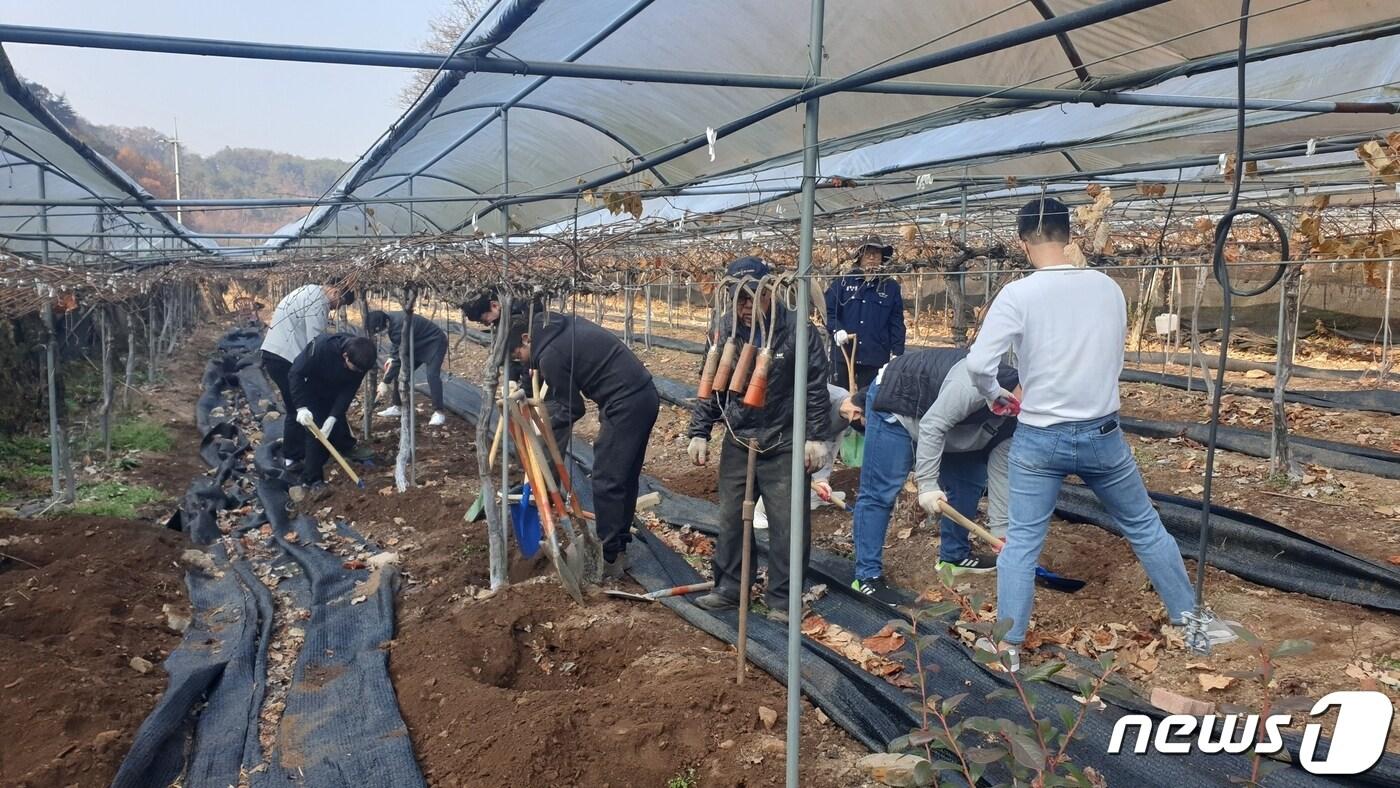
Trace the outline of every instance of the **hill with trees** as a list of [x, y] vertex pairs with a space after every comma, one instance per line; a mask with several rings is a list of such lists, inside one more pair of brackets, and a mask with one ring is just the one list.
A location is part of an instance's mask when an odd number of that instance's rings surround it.
[[[184, 198], [321, 197], [350, 164], [333, 158], [307, 158], [280, 152], [251, 148], [225, 148], [207, 157], [181, 147], [181, 191]], [[147, 127], [129, 127], [94, 124], [82, 116], [62, 94], [57, 94], [41, 84], [25, 80], [26, 86], [74, 135], [118, 166], [155, 197], [171, 198], [175, 197], [173, 152], [166, 133]], [[197, 231], [220, 233], [250, 233], [271, 232], [305, 214], [306, 208], [273, 208], [265, 209], [224, 209], [183, 212], [184, 224]]]

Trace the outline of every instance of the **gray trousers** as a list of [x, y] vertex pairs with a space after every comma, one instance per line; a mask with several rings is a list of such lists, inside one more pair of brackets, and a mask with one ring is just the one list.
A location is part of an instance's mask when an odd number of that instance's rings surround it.
[[[791, 510], [791, 478], [792, 446], [788, 446], [759, 453], [756, 460], [754, 496], [764, 498], [768, 521], [769, 553], [767, 589], [764, 604], [785, 610], [789, 597], [790, 574], [789, 559], [794, 520]], [[742, 510], [746, 481], [748, 449], [727, 433], [720, 453], [718, 489], [720, 504], [718, 541], [712, 561], [717, 593], [732, 599], [739, 598], [743, 533]], [[810, 509], [803, 504], [800, 514], [804, 576], [810, 553]], [[803, 473], [801, 501], [806, 504], [811, 475]], [[755, 549], [750, 574], [756, 574], [757, 554]]]

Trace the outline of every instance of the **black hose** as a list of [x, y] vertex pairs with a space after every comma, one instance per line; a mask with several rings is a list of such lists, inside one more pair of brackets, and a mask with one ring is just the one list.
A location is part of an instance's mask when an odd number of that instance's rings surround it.
[[[1237, 123], [1233, 181], [1229, 210], [1216, 225], [1212, 261], [1213, 274], [1222, 288], [1221, 334], [1215, 385], [1212, 391], [1203, 490], [1195, 591], [1196, 614], [1200, 615], [1204, 607], [1204, 591], [1211, 520], [1211, 505], [1217, 437], [1232, 320], [1232, 300], [1234, 296], [1247, 297], [1259, 295], [1274, 287], [1284, 277], [1289, 259], [1288, 235], [1280, 220], [1270, 212], [1258, 209], [1238, 207], [1245, 163], [1245, 137], [1246, 61], [1250, 0], [1242, 0], [1237, 67]], [[1225, 253], [1231, 229], [1236, 217], [1249, 214], [1262, 218], [1273, 227], [1280, 240], [1281, 256], [1270, 278], [1263, 285], [1249, 290], [1236, 290], [1231, 283]], [[1280, 342], [1278, 354], [1286, 351]]]

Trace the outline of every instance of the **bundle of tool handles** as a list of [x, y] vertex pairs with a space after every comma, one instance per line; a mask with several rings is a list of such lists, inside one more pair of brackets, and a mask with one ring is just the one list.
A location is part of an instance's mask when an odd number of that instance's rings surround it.
[[[718, 391], [741, 395], [744, 406], [760, 408], [766, 404], [767, 382], [772, 360], [774, 331], [780, 307], [797, 313], [797, 319], [808, 319], [807, 310], [799, 311], [797, 277], [793, 272], [768, 274], [755, 282], [749, 278], [725, 277], [716, 289], [712, 306], [712, 330], [697, 392], [697, 398], [707, 399]], [[753, 301], [753, 309], [747, 342], [739, 338], [738, 302], [745, 295]], [[729, 318], [729, 335], [722, 348], [719, 341], [724, 329], [723, 320]], [[812, 299], [824, 324], [825, 320], [824, 301]], [[763, 313], [761, 296], [766, 290], [770, 299], [767, 316]], [[721, 309], [727, 299], [729, 308], [727, 315]]]
[[[567, 592], [580, 604], [584, 603], [584, 583], [599, 584], [602, 578], [603, 549], [597, 534], [593, 516], [584, 510], [573, 490], [563, 455], [551, 429], [543, 398], [547, 390], [547, 385], [542, 389], [536, 375], [531, 398], [527, 398], [523, 389], [510, 390], [500, 400], [505, 417], [498, 421], [492, 451], [493, 460], [504, 430], [502, 425], [507, 423], [526, 479], [534, 492], [544, 538], [544, 548], [554, 565]], [[559, 530], [567, 535], [569, 542], [567, 551], [560, 543]]]

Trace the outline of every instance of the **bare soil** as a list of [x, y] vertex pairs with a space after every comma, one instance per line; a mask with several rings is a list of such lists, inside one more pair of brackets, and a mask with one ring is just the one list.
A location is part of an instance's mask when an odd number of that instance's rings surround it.
[[[694, 769], [697, 785], [782, 785], [784, 687], [754, 668], [744, 687], [735, 686], [733, 649], [692, 628], [662, 606], [595, 595], [581, 608], [566, 596], [546, 559], [512, 558], [511, 585], [495, 595], [489, 592], [485, 522], [464, 523], [461, 515], [476, 494], [475, 428], [451, 416], [445, 426], [422, 430], [416, 486], [401, 494], [392, 490], [392, 468], [386, 463], [364, 473], [368, 489], [361, 492], [331, 476], [336, 492], [325, 502], [385, 550], [399, 551], [405, 578], [398, 609], [398, 633], [390, 648], [390, 671], [422, 770], [432, 786], [661, 785]], [[864, 784], [853, 764], [865, 751], [804, 703], [803, 785], [851, 786]], [[780, 712], [771, 731], [758, 720], [760, 706]], [[375, 441], [380, 455], [390, 457], [397, 436]]]
[[[182, 637], [167, 625], [166, 606], [187, 617], [188, 607], [182, 571], [175, 563], [185, 545], [181, 534], [145, 523], [105, 518], [66, 517], [50, 519], [0, 520], [0, 604], [0, 705], [0, 784], [25, 787], [109, 785], [142, 720], [154, 706], [166, 683], [160, 664]], [[141, 673], [130, 662], [138, 656], [154, 665]]]
[[[1230, 645], [1205, 660], [1188, 653], [1179, 639], [1162, 634], [1162, 606], [1126, 543], [1095, 527], [1054, 521], [1043, 562], [1059, 573], [1087, 580], [1089, 585], [1076, 595], [1039, 591], [1032, 640], [1043, 641], [1031, 660], [1049, 659], [1057, 648], [1070, 648], [1091, 656], [1110, 644], [1124, 661], [1124, 674], [1146, 698], [1155, 687], [1214, 702], [1221, 708], [1261, 709], [1267, 697], [1301, 718], [1308, 702], [1336, 689], [1376, 688], [1400, 701], [1400, 617], [1259, 586], [1215, 569], [1207, 570], [1209, 603], [1223, 616], [1238, 621], [1270, 646], [1292, 639], [1310, 640], [1314, 648], [1307, 654], [1280, 658], [1273, 686], [1268, 692], [1255, 679], [1235, 677], [1226, 688], [1205, 690], [1201, 678], [1253, 670], [1261, 663], [1257, 652], [1244, 644]], [[1221, 451], [1217, 458], [1216, 502], [1255, 514], [1373, 561], [1400, 564], [1400, 481], [1309, 466], [1299, 482], [1271, 475], [1266, 460]], [[935, 597], [945, 593], [935, 572], [938, 532], [906, 494], [897, 506], [885, 548], [887, 575], [898, 585]], [[715, 501], [715, 470], [694, 468], [686, 455], [684, 435], [689, 412], [664, 404], [648, 452], [646, 469], [674, 491]], [[1186, 439], [1157, 440], [1128, 436], [1150, 489], [1198, 498], [1204, 463], [1204, 448]], [[1382, 414], [1328, 411], [1303, 405], [1288, 405], [1289, 426], [1298, 434], [1395, 450], [1400, 437], [1393, 418]], [[1123, 385], [1124, 413], [1138, 417], [1202, 422], [1207, 419], [1205, 395], [1143, 384]], [[814, 541], [819, 547], [844, 555], [852, 555], [850, 515], [826, 506], [813, 514]], [[638, 356], [658, 375], [687, 381], [696, 373], [698, 356], [676, 351], [638, 349]], [[1268, 401], [1226, 396], [1223, 423], [1267, 431], [1270, 417]], [[481, 349], [466, 342], [455, 354], [454, 367], [474, 378], [484, 358]], [[960, 591], [995, 600], [995, 574], [958, 580]], [[839, 468], [831, 481], [854, 502], [859, 471]], [[1295, 386], [1359, 388], [1357, 383], [1295, 379]], [[1229, 372], [1231, 383], [1266, 386], [1272, 381]], [[591, 412], [576, 428], [584, 436], [595, 434], [596, 422]], [[1388, 741], [1391, 751], [1400, 751], [1400, 724], [1395, 724]]]

